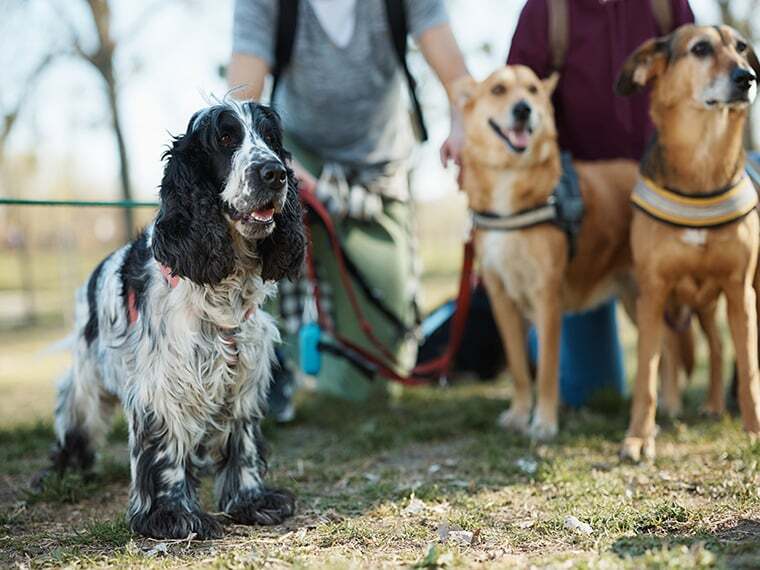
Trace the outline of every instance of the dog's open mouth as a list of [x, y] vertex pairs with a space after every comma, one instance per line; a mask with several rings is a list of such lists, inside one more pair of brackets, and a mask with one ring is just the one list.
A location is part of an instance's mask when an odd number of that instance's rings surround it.
[[492, 129], [502, 140], [506, 142], [509, 148], [514, 152], [520, 154], [526, 151], [531, 142], [532, 130], [527, 124], [519, 124], [505, 131], [498, 124], [494, 119], [489, 119], [489, 125]]
[[231, 220], [235, 221], [239, 221], [245, 224], [257, 224], [268, 225], [274, 223], [274, 216], [276, 212], [274, 203], [270, 201], [262, 207], [260, 208], [253, 209], [245, 213], [239, 211], [234, 208], [228, 206], [227, 209], [228, 214]]

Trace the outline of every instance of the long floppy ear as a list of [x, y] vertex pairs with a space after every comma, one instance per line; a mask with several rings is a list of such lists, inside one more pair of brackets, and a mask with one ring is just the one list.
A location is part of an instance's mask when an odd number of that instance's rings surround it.
[[282, 212], [274, 215], [275, 227], [272, 233], [259, 244], [258, 248], [262, 261], [262, 279], [267, 280], [279, 280], [285, 278], [296, 278], [301, 274], [305, 254], [306, 242], [303, 220], [303, 214], [297, 188], [297, 182], [292, 170], [288, 169], [288, 186], [286, 202]]
[[156, 220], [152, 243], [154, 257], [162, 264], [171, 269], [172, 274], [189, 279], [198, 284], [218, 284], [234, 270], [235, 256], [227, 222], [224, 217], [216, 190], [210, 181], [197, 171], [197, 158], [189, 147], [188, 134], [175, 140], [172, 149], [166, 152], [168, 159], [160, 190], [161, 206]]
[[663, 73], [667, 67], [672, 34], [667, 36], [648, 40], [637, 49], [627, 60], [623, 66], [615, 85], [615, 93], [622, 96], [629, 96], [642, 89], [652, 80]]

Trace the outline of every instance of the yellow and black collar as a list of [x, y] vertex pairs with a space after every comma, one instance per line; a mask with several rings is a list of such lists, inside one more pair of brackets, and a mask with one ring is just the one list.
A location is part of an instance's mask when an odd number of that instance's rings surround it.
[[659, 186], [650, 179], [642, 177], [635, 188], [631, 199], [634, 205], [648, 215], [658, 220], [675, 226], [691, 228], [707, 228], [720, 226], [742, 219], [758, 205], [758, 195], [749, 177], [745, 173], [738, 182], [729, 187], [707, 195], [698, 196], [685, 194]]

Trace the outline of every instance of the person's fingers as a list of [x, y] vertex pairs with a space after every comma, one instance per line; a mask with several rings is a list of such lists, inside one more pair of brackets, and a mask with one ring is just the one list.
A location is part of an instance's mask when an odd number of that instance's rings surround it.
[[442, 166], [446, 168], [450, 157], [450, 153], [448, 145], [448, 141], [445, 141], [441, 147], [439, 153], [440, 158]]

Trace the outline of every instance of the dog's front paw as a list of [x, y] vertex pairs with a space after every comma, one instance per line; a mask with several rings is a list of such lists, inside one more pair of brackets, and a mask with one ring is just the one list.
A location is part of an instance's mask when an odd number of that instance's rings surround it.
[[210, 515], [201, 511], [187, 511], [179, 506], [167, 505], [157, 505], [147, 514], [138, 514], [131, 517], [130, 524], [133, 531], [144, 536], [160, 539], [185, 539], [192, 535], [199, 540], [217, 539], [223, 537], [223, 529], [219, 522]]
[[558, 424], [556, 420], [557, 419], [551, 420], [544, 419], [537, 415], [536, 414], [530, 427], [529, 434], [532, 439], [538, 441], [549, 441], [555, 438], [558, 433]]
[[527, 433], [530, 420], [530, 410], [525, 410], [512, 406], [501, 414], [498, 419], [498, 425], [504, 429], [521, 433]]
[[639, 463], [643, 460], [651, 461], [654, 460], [656, 453], [654, 437], [647, 437], [643, 438], [637, 437], [625, 437], [620, 453], [620, 459], [633, 463]]
[[280, 524], [287, 518], [293, 515], [295, 511], [295, 497], [290, 491], [279, 489], [265, 489], [257, 494], [251, 493], [240, 498], [227, 510], [227, 515], [234, 521], [241, 524], [251, 525], [255, 524], [264, 525], [275, 525]]

